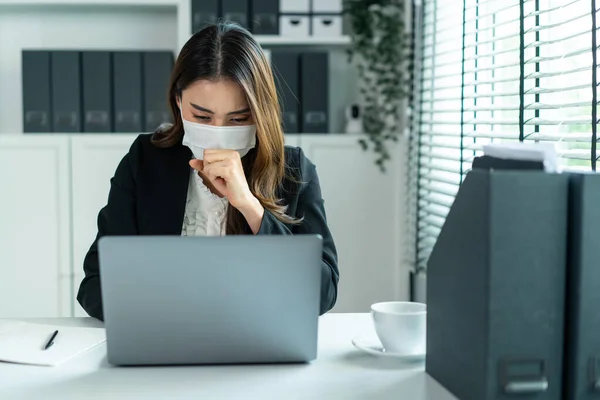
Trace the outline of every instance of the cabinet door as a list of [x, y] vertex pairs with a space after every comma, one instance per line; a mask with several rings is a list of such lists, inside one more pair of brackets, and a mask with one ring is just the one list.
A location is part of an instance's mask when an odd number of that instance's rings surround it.
[[73, 245], [74, 277], [71, 295], [75, 305], [75, 316], [87, 316], [75, 299], [79, 286], [84, 275], [83, 270], [83, 260], [97, 233], [97, 219], [98, 213], [106, 204], [110, 187], [110, 180], [113, 176], [120, 161], [127, 153], [137, 135], [78, 135], [71, 138], [72, 173]]
[[286, 134], [284, 138], [285, 140], [285, 145], [288, 146], [296, 147], [300, 146], [300, 135], [290, 134]]
[[70, 289], [71, 277], [70, 238], [69, 157], [68, 152], [69, 146], [68, 137], [56, 135], [0, 135], [0, 318], [43, 317], [56, 317], [71, 315]]
[[305, 153], [317, 167], [329, 225], [338, 250], [340, 274], [339, 296], [334, 312], [368, 312], [373, 302], [408, 299], [408, 268], [401, 266], [401, 214], [404, 207], [403, 163], [400, 145], [391, 152], [395, 155], [388, 166], [388, 172], [383, 174], [374, 163], [375, 157], [371, 151], [365, 153], [358, 144], [358, 137], [354, 135], [302, 135], [301, 145]]

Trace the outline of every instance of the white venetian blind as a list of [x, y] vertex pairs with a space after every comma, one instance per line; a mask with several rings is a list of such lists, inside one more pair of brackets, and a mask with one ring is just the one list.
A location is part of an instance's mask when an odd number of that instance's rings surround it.
[[595, 0], [467, 0], [456, 2], [441, 0], [426, 0], [422, 7], [423, 32], [420, 43], [419, 90], [414, 102], [418, 120], [414, 125], [418, 139], [416, 158], [417, 235], [416, 256], [417, 267], [424, 267], [458, 189], [475, 156], [481, 155], [482, 146], [487, 143], [526, 140], [556, 142], [563, 167], [577, 169], [595, 169], [596, 109], [595, 104], [595, 34], [592, 25], [595, 14]]
[[538, 0], [526, 2], [524, 21], [525, 25], [524, 42], [525, 51], [524, 74], [524, 136], [526, 140], [557, 141], [557, 147], [562, 158], [562, 165], [567, 168], [589, 170], [592, 166], [592, 99], [593, 95], [592, 74], [593, 53], [592, 32], [592, 12], [593, 2], [589, 0]]

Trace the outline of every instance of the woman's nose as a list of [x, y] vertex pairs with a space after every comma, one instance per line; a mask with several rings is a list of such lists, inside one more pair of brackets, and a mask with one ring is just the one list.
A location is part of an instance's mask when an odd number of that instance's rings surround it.
[[219, 127], [222, 126], [226, 126], [226, 119], [218, 118], [213, 118], [212, 125], [215, 126]]

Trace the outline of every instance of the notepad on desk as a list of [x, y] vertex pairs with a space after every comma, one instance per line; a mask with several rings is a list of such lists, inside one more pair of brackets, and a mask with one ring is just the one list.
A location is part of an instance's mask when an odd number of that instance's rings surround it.
[[[48, 366], [56, 366], [106, 341], [105, 329], [101, 328], [70, 327], [31, 323], [12, 320], [0, 320], [0, 362]], [[59, 331], [53, 340], [53, 344], [48, 349], [44, 349], [55, 331]]]

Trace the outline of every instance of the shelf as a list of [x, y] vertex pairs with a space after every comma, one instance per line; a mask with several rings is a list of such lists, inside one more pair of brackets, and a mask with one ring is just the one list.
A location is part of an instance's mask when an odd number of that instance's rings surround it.
[[289, 37], [274, 35], [255, 35], [255, 39], [262, 45], [309, 45], [313, 46], [316, 45], [333, 46], [331, 45], [340, 46], [350, 45], [351, 41], [349, 36], [344, 36], [320, 37], [316, 36], [296, 37]]
[[[43, 137], [64, 136], [71, 136], [92, 138], [105, 137], [107, 138], [112, 137], [135, 136], [142, 134], [147, 134], [150, 132], [113, 132], [101, 133], [79, 132], [75, 133], [53, 132], [28, 133], [16, 132], [0, 132], [0, 137], [14, 136], [37, 137], [45, 136]], [[341, 133], [335, 132], [337, 133], [285, 133], [284, 136], [321, 137], [344, 137], [355, 138], [357, 139], [366, 136], [363, 134], [353, 134]]]
[[0, 0], [0, 6], [19, 6], [23, 7], [28, 6], [128, 6], [165, 7], [163, 6], [175, 7], [180, 4], [180, 0]]

